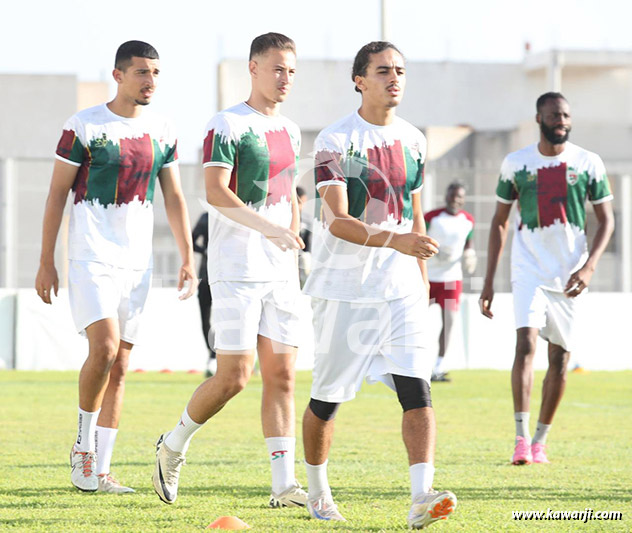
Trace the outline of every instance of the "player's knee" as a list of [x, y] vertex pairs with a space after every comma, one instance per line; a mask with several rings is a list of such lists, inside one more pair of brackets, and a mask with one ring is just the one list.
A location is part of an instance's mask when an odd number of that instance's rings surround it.
[[112, 366], [110, 370], [110, 384], [121, 385], [124, 381], [127, 373], [127, 369], [128, 365], [122, 362], [117, 359]]
[[523, 336], [524, 337], [518, 337], [516, 344], [516, 357], [525, 358], [529, 358], [534, 356], [536, 349], [536, 338]]
[[267, 382], [266, 385], [272, 385], [276, 391], [283, 393], [293, 393], [294, 389], [295, 373], [293, 366], [282, 366], [277, 368], [271, 376], [264, 376]]
[[250, 378], [250, 370], [245, 367], [230, 368], [232, 369], [220, 368], [219, 367], [216, 376], [211, 379], [214, 381], [214, 386], [224, 401], [227, 401], [241, 392], [246, 386]]
[[324, 421], [329, 421], [334, 419], [340, 405], [339, 403], [334, 403], [322, 401], [312, 398], [311, 398], [309, 403], [309, 407], [313, 414], [318, 418]]
[[570, 360], [570, 353], [560, 346], [551, 346], [549, 354], [549, 368], [553, 373], [563, 375], [565, 378], [568, 367], [568, 364]]
[[95, 359], [109, 371], [116, 359], [118, 352], [118, 343], [113, 340], [108, 339], [95, 345], [90, 346], [89, 352], [91, 357]]
[[421, 378], [393, 375], [393, 378], [398, 398], [404, 412], [414, 409], [428, 407], [432, 407], [432, 403], [430, 387], [429, 383]]
[[243, 377], [238, 379], [228, 381], [224, 381], [220, 384], [222, 385], [220, 391], [224, 401], [228, 401], [235, 396], [245, 389], [248, 380]]

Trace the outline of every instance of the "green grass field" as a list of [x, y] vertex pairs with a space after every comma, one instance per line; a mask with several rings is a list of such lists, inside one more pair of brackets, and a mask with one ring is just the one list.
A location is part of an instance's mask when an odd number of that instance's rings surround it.
[[[274, 510], [266, 507], [269, 494], [269, 468], [259, 422], [260, 378], [253, 378], [247, 389], [196, 435], [189, 450], [187, 464], [183, 467], [178, 500], [172, 507], [161, 503], [150, 485], [154, 462], [154, 442], [160, 433], [173, 427], [190, 395], [202, 378], [198, 374], [129, 374], [123, 417], [113, 460], [113, 472], [123, 482], [136, 488], [136, 495], [81, 494], [69, 484], [68, 454], [75, 435], [77, 386], [76, 372], [0, 372], [0, 531], [85, 532], [200, 531], [220, 515], [238, 515], [256, 531], [344, 531], [371, 532], [404, 530], [409, 504], [408, 471], [400, 431], [401, 412], [395, 397], [384, 385], [365, 386], [356, 400], [340, 408], [330, 462], [330, 481], [340, 509], [349, 522], [333, 524], [312, 521], [303, 509]], [[509, 460], [513, 446], [513, 422], [508, 372], [493, 371], [452, 371], [453, 383], [433, 386], [433, 398], [438, 424], [435, 488], [452, 490], [460, 501], [456, 512], [449, 520], [432, 525], [429, 531], [632, 531], [632, 372], [573, 374], [549, 439], [551, 465], [511, 466]], [[587, 507], [597, 511], [622, 511], [623, 521], [514, 521], [511, 511], [582, 511]], [[301, 372], [297, 384], [297, 421], [309, 398], [310, 373]], [[299, 435], [297, 450], [297, 477], [305, 484], [302, 462], [302, 443]], [[534, 426], [542, 373], [537, 374], [532, 420]]]

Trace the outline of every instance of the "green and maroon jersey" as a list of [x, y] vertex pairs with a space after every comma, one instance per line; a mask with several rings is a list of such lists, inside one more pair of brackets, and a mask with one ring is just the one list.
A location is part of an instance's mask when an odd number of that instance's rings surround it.
[[[203, 167], [221, 167], [230, 170], [229, 188], [250, 208], [274, 223], [289, 228], [292, 220], [292, 193], [295, 183], [300, 146], [300, 130], [292, 121], [280, 115], [270, 116], [262, 114], [245, 103], [241, 103], [217, 114], [207, 125], [203, 149]], [[209, 206], [209, 237], [208, 254], [209, 282], [220, 281], [249, 281], [253, 282], [286, 280], [298, 274], [293, 251], [283, 252], [260, 233], [236, 223]]]
[[[403, 119], [396, 116], [392, 124], [385, 126], [371, 124], [354, 112], [321, 132], [315, 142], [315, 178], [317, 190], [326, 186], [344, 186], [347, 195], [350, 215], [371, 226], [400, 233], [410, 232], [413, 225], [412, 195], [420, 192], [423, 185], [426, 140], [421, 132]], [[317, 198], [316, 220], [314, 224], [312, 255], [312, 271], [304, 289], [306, 293], [319, 298], [346, 301], [381, 301], [404, 297], [422, 288], [420, 270], [415, 258], [397, 252], [390, 248], [379, 248], [357, 245], [333, 236], [326, 226]]]
[[537, 143], [510, 154], [504, 159], [496, 192], [498, 201], [509, 204], [517, 200], [519, 209], [512, 248], [512, 281], [527, 278], [550, 290], [563, 291], [571, 273], [583, 265], [587, 257], [587, 247], [585, 231], [586, 219], [586, 200], [596, 204], [613, 200], [604, 165], [599, 156], [567, 141], [564, 151], [558, 156], [544, 156], [539, 151]]
[[69, 234], [69, 258], [74, 260], [95, 261], [120, 267], [140, 270], [150, 268], [152, 263], [153, 201], [156, 178], [161, 169], [177, 164], [176, 140], [171, 126], [165, 119], [148, 111], [136, 118], [121, 117], [111, 112], [105, 103], [79, 112], [66, 122], [56, 152], [56, 158], [79, 169], [72, 187], [73, 197]]

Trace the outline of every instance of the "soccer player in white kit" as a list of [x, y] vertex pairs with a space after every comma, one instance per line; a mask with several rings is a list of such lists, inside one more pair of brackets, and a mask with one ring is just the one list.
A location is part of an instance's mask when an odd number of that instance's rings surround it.
[[86, 334], [89, 344], [89, 353], [79, 376], [78, 436], [71, 452], [71, 481], [80, 490], [116, 493], [135, 492], [116, 481], [110, 474], [110, 463], [123, 403], [125, 377], [132, 347], [137, 341], [140, 319], [151, 283], [152, 265], [153, 200], [157, 177], [162, 190], [169, 222], [178, 246], [182, 261], [178, 278], [178, 289], [189, 283], [188, 291], [180, 298], [189, 298], [197, 286], [188, 213], [180, 183], [175, 135], [169, 122], [145, 108], [150, 102], [157, 85], [160, 68], [158, 54], [152, 46], [140, 41], [130, 41], [121, 45], [117, 51], [113, 76], [117, 84], [117, 93], [114, 101], [81, 111], [66, 122], [57, 148], [55, 165], [44, 217], [41, 260], [35, 284], [38, 294], [45, 303], [51, 304], [51, 290], [57, 293], [58, 277], [54, 262], [54, 248], [68, 194], [72, 188], [72, 199], [69, 235], [69, 294], [72, 314], [77, 330]]
[[[519, 213], [516, 219], [511, 258], [511, 279], [517, 340], [511, 377], [516, 435], [512, 464], [549, 463], [545, 448], [547, 436], [564, 393], [568, 363], [576, 336], [575, 319], [578, 298], [588, 287], [598, 262], [606, 247], [614, 229], [611, 190], [603, 163], [598, 155], [568, 142], [571, 125], [570, 106], [561, 93], [549, 92], [540, 96], [536, 103], [536, 120], [540, 128], [540, 141], [508, 155], [503, 162], [497, 188], [497, 206], [490, 228], [487, 271], [480, 302], [482, 315], [492, 318], [493, 280], [507, 236], [509, 213], [514, 202], [518, 201]], [[542, 400], [535, 434], [531, 440], [529, 427], [531, 390], [533, 385], [533, 362], [538, 334], [548, 342], [548, 369], [543, 383]], [[598, 223], [596, 233], [589, 253], [586, 236], [586, 200], [591, 201]]]
[[410, 527], [421, 528], [452, 513], [457, 500], [450, 491], [437, 492], [432, 489], [434, 472], [435, 422], [430, 393], [430, 375], [432, 359], [426, 348], [425, 318], [428, 305], [428, 282], [424, 260], [437, 253], [437, 242], [426, 236], [420, 197], [427, 141], [419, 130], [395, 115], [395, 109], [402, 99], [406, 78], [403, 57], [393, 44], [381, 41], [367, 44], [356, 55], [352, 75], [356, 91], [363, 95], [360, 109], [320, 132], [315, 144], [316, 185], [324, 217], [314, 223], [313, 268], [304, 290], [313, 300], [316, 343], [311, 398], [303, 418], [303, 433], [308, 484], [308, 510], [313, 518], [324, 520], [344, 520], [333, 500], [327, 477], [327, 464], [334, 428], [335, 413], [340, 403], [352, 400], [366, 376], [368, 382], [381, 381], [396, 391], [403, 410], [403, 439], [408, 453], [412, 500], [408, 521]]
[[153, 485], [162, 502], [171, 504], [176, 500], [180, 470], [192, 436], [245, 387], [252, 373], [256, 351], [259, 357], [263, 385], [261, 417], [272, 473], [270, 507], [304, 506], [307, 495], [296, 482], [294, 473], [295, 437], [294, 378], [299, 332], [297, 307], [300, 294], [296, 251], [304, 246], [299, 236], [300, 219], [295, 187], [300, 146], [300, 132], [297, 125], [280, 114], [280, 107], [292, 88], [296, 67], [295, 43], [283, 34], [268, 33], [254, 39], [251, 46], [249, 66], [252, 88], [249, 99], [217, 114], [208, 124], [204, 144], [204, 170], [209, 211], [208, 272], [213, 302], [212, 325], [215, 332], [215, 350], [217, 354], [217, 372], [195, 391], [174, 429], [158, 439]]

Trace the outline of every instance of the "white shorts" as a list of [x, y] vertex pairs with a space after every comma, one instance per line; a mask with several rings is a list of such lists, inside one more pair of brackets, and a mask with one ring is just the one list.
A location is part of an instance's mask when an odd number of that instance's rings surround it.
[[316, 341], [311, 398], [327, 402], [340, 403], [353, 399], [361, 387], [364, 377], [369, 384], [380, 381], [395, 390], [392, 375], [397, 375], [422, 378], [429, 384], [433, 360], [428, 347], [427, 320], [428, 300], [425, 295], [414, 294], [403, 298], [383, 302], [369, 303], [346, 302], [313, 298], [314, 328]]
[[133, 344], [137, 342], [140, 320], [151, 284], [152, 270], [134, 270], [124, 269], [96, 262], [70, 260], [69, 265], [69, 298], [72, 317], [79, 333], [84, 333], [86, 328], [94, 322], [107, 318], [119, 319], [120, 339]]
[[211, 284], [212, 302], [211, 324], [215, 334], [214, 350], [243, 351], [256, 349], [258, 334], [288, 346], [298, 346], [299, 326], [298, 301], [300, 295], [298, 280], [294, 281], [253, 282], [233, 281], [219, 281]]
[[570, 352], [573, 347], [573, 343], [576, 336], [575, 319], [578, 302], [583, 297], [568, 298], [563, 293], [549, 290], [524, 282], [512, 282], [512, 289], [514, 305], [515, 324], [517, 329], [526, 327], [539, 329], [539, 335], [544, 339], [553, 344], [561, 346]]

